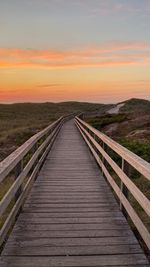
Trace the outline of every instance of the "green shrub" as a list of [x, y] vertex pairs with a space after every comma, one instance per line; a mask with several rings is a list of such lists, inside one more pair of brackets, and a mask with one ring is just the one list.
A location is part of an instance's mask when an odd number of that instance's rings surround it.
[[90, 118], [86, 119], [86, 122], [90, 124], [95, 128], [99, 130], [101, 130], [103, 127], [113, 123], [119, 123], [124, 121], [128, 119], [128, 118], [126, 114], [109, 114], [99, 117]]

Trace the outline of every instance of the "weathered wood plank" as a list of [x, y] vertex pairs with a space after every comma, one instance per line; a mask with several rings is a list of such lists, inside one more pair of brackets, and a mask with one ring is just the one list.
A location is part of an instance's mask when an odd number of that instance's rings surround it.
[[[98, 196], [96, 197], [100, 196], [105, 193], [105, 197], [106, 199], [107, 195], [111, 197], [112, 199], [112, 194], [107, 192], [101, 191], [100, 192], [96, 191], [85, 191], [79, 190], [81, 191], [75, 190], [76, 191], [68, 190], [62, 190], [64, 191], [58, 190], [52, 191], [48, 189], [47, 190], [45, 189], [41, 189], [41, 191], [38, 190], [31, 195], [31, 197], [34, 196], [36, 197], [37, 195], [42, 196], [42, 195], [49, 196], [72, 196], [70, 195], [75, 196]], [[29, 197], [30, 199], [30, 196]]]
[[47, 213], [42, 212], [34, 213], [36, 212], [28, 213], [29, 214], [25, 213], [24, 212], [24, 216], [25, 218], [27, 214], [28, 219], [29, 218], [32, 217], [32, 219], [47, 218], [102, 218], [111, 217], [115, 218], [122, 217], [122, 215], [120, 211], [108, 211], [108, 212], [103, 211], [101, 212], [68, 212], [45, 212]]
[[88, 230], [121, 230], [123, 231], [127, 229], [129, 230], [130, 229], [128, 224], [126, 223], [128, 222], [119, 222], [115, 223], [111, 222], [108, 222], [104, 224], [89, 223], [83, 224], [85, 223], [77, 224], [43, 224], [45, 223], [39, 224], [23, 224], [20, 222], [18, 222], [14, 228], [22, 231], [56, 231], [64, 231], [68, 230], [69, 231]]
[[[110, 207], [110, 202], [109, 204], [108, 202], [102, 203], [104, 202], [98, 203], [33, 203], [35, 204], [31, 203], [27, 203], [26, 201], [25, 207], [29, 207], [33, 208], [33, 211], [35, 207], [39, 208], [37, 207], [45, 208], [43, 207], [47, 208], [46, 207], [50, 209], [51, 208], [55, 208], [53, 207], [58, 208], [85, 208], [90, 207], [88, 208], [103, 207]], [[116, 207], [116, 203], [114, 201], [111, 206], [114, 207]]]
[[97, 230], [91, 229], [93, 230], [75, 230], [77, 229], [71, 230], [46, 230], [45, 228], [44, 232], [39, 226], [38, 230], [36, 229], [32, 229], [27, 231], [27, 232], [22, 230], [26, 228], [25, 227], [20, 228], [18, 227], [14, 229], [15, 237], [13, 236], [11, 236], [9, 240], [14, 240], [14, 237], [16, 241], [25, 239], [44, 238], [51, 238], [64, 237], [62, 238], [71, 237], [87, 237], [85, 238], [92, 237], [123, 237], [130, 236], [131, 234], [129, 229], [110, 229], [104, 230], [106, 229]]
[[67, 238], [69, 237], [63, 238], [64, 237], [58, 238], [43, 238], [39, 237], [37, 238], [21, 239], [21, 237], [18, 241], [14, 236], [13, 240], [12, 237], [7, 243], [6, 249], [8, 249], [8, 247], [18, 247], [19, 250], [19, 247], [30, 247], [32, 251], [32, 247], [37, 247], [41, 246], [46, 247], [50, 247], [63, 246], [61, 247], [70, 246], [106, 246], [111, 244], [112, 245], [118, 245], [122, 244], [123, 245], [128, 244], [130, 247], [130, 244], [137, 244], [137, 241], [135, 237], [130, 235], [130, 236], [123, 237], [125, 236], [119, 237], [100, 237], [92, 238], [94, 237], [86, 238]]
[[102, 217], [85, 218], [81, 217], [77, 218], [34, 218], [31, 216], [30, 215], [30, 219], [28, 215], [24, 216], [21, 215], [18, 220], [18, 221], [23, 223], [38, 224], [42, 223], [47, 224], [66, 224], [70, 224], [77, 223], [75, 224], [84, 223], [103, 223], [103, 224], [109, 222], [111, 223], [116, 222], [125, 222], [125, 218], [121, 217], [123, 216], [119, 216], [113, 217], [114, 216], [101, 218]]
[[48, 257], [16, 257], [2, 257], [1, 262], [1, 267], [51, 267], [49, 266], [58, 267], [77, 267], [75, 266], [82, 267], [92, 267], [111, 266], [116, 266], [114, 267], [121, 266], [119, 267], [126, 266], [136, 266], [136, 267], [140, 266], [145, 267], [149, 266], [146, 259], [144, 255], [138, 254], [127, 254], [123, 255], [118, 254], [120, 255], [111, 255], [89, 256], [80, 256]]
[[30, 206], [28, 207], [25, 206], [23, 209], [23, 212], [26, 213], [33, 213], [33, 209], [34, 209], [34, 213], [82, 213], [83, 215], [88, 212], [92, 213], [90, 214], [97, 212], [106, 212], [117, 211], [118, 213], [118, 208], [117, 206], [113, 206], [109, 207], [110, 206], [102, 207], [97, 207], [99, 208], [93, 207], [89, 208], [85, 207], [84, 208], [80, 207], [72, 208], [66, 207], [68, 208], [56, 207], [50, 207], [45, 208], [37, 206], [34, 206], [34, 208]]
[[[87, 202], [91, 203], [96, 202], [102, 202], [106, 201], [105, 199], [104, 201], [102, 197], [86, 196], [74, 197], [73, 195], [72, 197], [70, 196], [61, 197], [60, 195], [60, 197], [54, 196], [48, 196], [46, 200], [45, 199], [44, 196], [36, 196], [34, 197], [33, 197], [29, 199], [28, 198], [28, 202], [37, 203], [41, 202], [44, 203], [46, 201], [46, 202], [50, 202], [61, 201], [62, 203], [67, 201], [68, 202]], [[111, 202], [111, 197], [110, 199], [108, 195], [108, 201]]]
[[75, 256], [84, 255], [105, 255], [126, 254], [141, 254], [141, 250], [140, 246], [131, 244], [130, 246], [125, 244], [114, 245], [96, 246], [89, 246], [91, 245], [85, 246], [81, 246], [83, 245], [77, 246], [63, 246], [65, 247], [53, 246], [45, 247], [41, 245], [37, 246], [32, 246], [32, 250], [30, 246], [21, 246], [21, 249], [18, 244], [18, 246], [13, 246], [7, 247], [7, 253], [4, 252], [3, 255], [7, 256], [7, 254], [12, 255], [20, 256], [46, 256], [44, 255], [51, 256], [70, 256], [77, 255]]

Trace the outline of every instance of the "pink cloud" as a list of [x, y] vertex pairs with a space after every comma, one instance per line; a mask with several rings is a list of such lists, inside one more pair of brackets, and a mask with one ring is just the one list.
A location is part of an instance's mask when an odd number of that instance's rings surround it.
[[53, 50], [36, 50], [30, 49], [8, 48], [0, 48], [0, 68], [22, 68], [20, 67], [29, 68], [54, 68], [89, 67], [119, 65], [149, 63], [150, 61], [150, 44], [146, 43], [130, 42], [111, 42], [113, 43], [108, 43], [97, 46], [92, 46], [87, 48], [83, 48], [76, 50], [61, 51]]

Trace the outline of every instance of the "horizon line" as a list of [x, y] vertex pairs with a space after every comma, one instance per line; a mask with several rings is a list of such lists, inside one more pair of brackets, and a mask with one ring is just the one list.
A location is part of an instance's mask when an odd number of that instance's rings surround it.
[[145, 100], [150, 101], [150, 99], [146, 98], [130, 97], [132, 98], [127, 98], [129, 99], [122, 100], [118, 102], [108, 102], [102, 103], [104, 102], [87, 101], [79, 101], [75, 100], [53, 101], [54, 102], [48, 101], [31, 101], [33, 102], [27, 101], [17, 101], [9, 102], [11, 101], [7, 102], [0, 102], [0, 105], [5, 105], [22, 104], [46, 104], [46, 103], [50, 104], [54, 104], [69, 103], [81, 103], [98, 104], [109, 105], [118, 104], [134, 99]]

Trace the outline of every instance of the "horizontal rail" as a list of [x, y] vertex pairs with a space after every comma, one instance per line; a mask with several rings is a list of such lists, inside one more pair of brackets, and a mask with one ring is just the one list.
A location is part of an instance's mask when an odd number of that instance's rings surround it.
[[10, 188], [4, 197], [0, 202], [0, 214], [1, 216], [9, 204], [11, 200], [14, 196], [17, 191], [23, 182], [26, 176], [27, 176], [33, 165], [42, 151], [48, 144], [52, 137], [55, 132], [56, 132], [57, 128], [56, 128], [53, 133], [49, 136], [37, 150], [22, 172], [21, 173]]
[[131, 165], [146, 178], [150, 181], [150, 164], [135, 154], [119, 144], [104, 134], [94, 128], [87, 123], [77, 117], [76, 116], [76, 120], [82, 125], [88, 129], [94, 134], [101, 140], [106, 144], [125, 160]]
[[[120, 202], [130, 217], [135, 226], [143, 239], [148, 248], [150, 249], [150, 235], [147, 229], [142, 221], [139, 217], [127, 198], [127, 197], [123, 192], [122, 187], [121, 190], [112, 177], [104, 164], [104, 160], [108, 162], [108, 163], [119, 177], [123, 185], [125, 185], [129, 191], [147, 214], [150, 217], [150, 201], [146, 197], [117, 164], [113, 160], [102, 147], [95, 139], [95, 137], [104, 142], [102, 144], [106, 144], [119, 155], [121, 156], [122, 160], [126, 160], [129, 164], [139, 171], [140, 168], [142, 175], [146, 174], [146, 177], [149, 181], [150, 175], [150, 164], [147, 162], [141, 159], [133, 153], [118, 144], [110, 138], [100, 132], [86, 123], [82, 120], [76, 117], [75, 121], [78, 128], [85, 141], [89, 147], [92, 153], [100, 167], [110, 185], [113, 189], [117, 196]], [[133, 156], [134, 160], [128, 161], [129, 159], [125, 153], [125, 152], [130, 154], [130, 157]], [[102, 155], [102, 161], [99, 155], [97, 151]], [[120, 148], [117, 151], [117, 145]], [[135, 163], [135, 158], [137, 158], [137, 162]]]
[[[15, 202], [6, 219], [0, 231], [0, 246], [3, 243], [10, 229], [14, 222], [19, 211], [22, 206], [25, 199], [42, 165], [61, 127], [66, 119], [70, 117], [67, 116], [66, 117], [62, 117], [40, 132], [32, 137], [14, 152], [3, 161], [0, 164], [0, 183], [5, 182], [5, 179], [16, 167], [17, 171], [12, 184], [9, 189], [4, 195], [0, 202], [0, 216], [4, 214], [4, 216], [8, 207], [12, 200]], [[24, 159], [28, 153], [31, 153], [30, 157], [27, 163], [23, 167]], [[17, 168], [19, 163], [19, 169]], [[27, 181], [24, 180], [27, 178]]]
[[5, 178], [14, 168], [19, 162], [30, 150], [40, 139], [50, 131], [54, 129], [57, 125], [59, 123], [62, 121], [63, 117], [60, 118], [49, 126], [47, 127], [43, 130], [33, 136], [29, 139], [22, 145], [16, 150], [12, 153], [5, 159], [1, 162], [0, 163], [0, 182], [2, 182]]

